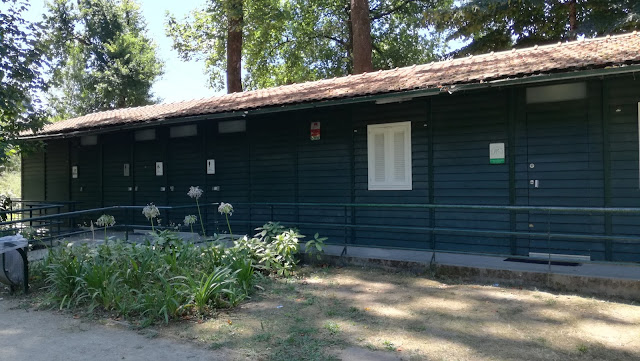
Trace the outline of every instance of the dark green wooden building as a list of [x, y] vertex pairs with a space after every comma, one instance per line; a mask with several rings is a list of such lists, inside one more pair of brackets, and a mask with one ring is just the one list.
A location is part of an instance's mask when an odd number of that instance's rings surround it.
[[[278, 87], [193, 101], [101, 112], [49, 125], [42, 131], [24, 138], [44, 140], [46, 151], [23, 157], [23, 199], [79, 202], [81, 209], [115, 205], [170, 205], [193, 204], [186, 194], [191, 185], [203, 188], [206, 202], [231, 202], [237, 211], [231, 218], [238, 229], [248, 229], [270, 219], [299, 225], [307, 234], [317, 231], [329, 236], [332, 243], [501, 254], [528, 255], [535, 252], [580, 255], [595, 260], [640, 262], [640, 243], [622, 237], [640, 234], [640, 214], [606, 213], [598, 208], [640, 207], [639, 129], [640, 75], [640, 35], [632, 34], [496, 53], [341, 78]], [[147, 221], [138, 213], [120, 216], [119, 223], [142, 224]], [[527, 207], [590, 207], [593, 211], [536, 209]], [[177, 212], [166, 221], [180, 222], [184, 215]], [[385, 207], [380, 204], [418, 205], [413, 207]], [[215, 212], [208, 212], [207, 220], [211, 228]], [[546, 232], [562, 235], [554, 239], [540, 234]]]

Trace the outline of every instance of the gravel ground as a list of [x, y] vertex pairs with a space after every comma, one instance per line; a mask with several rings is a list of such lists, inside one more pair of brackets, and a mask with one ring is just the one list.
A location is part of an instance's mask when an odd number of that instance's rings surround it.
[[144, 335], [115, 324], [105, 324], [74, 318], [70, 315], [47, 311], [39, 311], [22, 307], [17, 299], [0, 298], [0, 361], [16, 361], [20, 360], [41, 361], [50, 361], [63, 360], [67, 361], [84, 360], [108, 361], [117, 360], [151, 360], [155, 361], [174, 360], [227, 360], [231, 357], [222, 350], [211, 350], [167, 338], [155, 338], [153, 333]]

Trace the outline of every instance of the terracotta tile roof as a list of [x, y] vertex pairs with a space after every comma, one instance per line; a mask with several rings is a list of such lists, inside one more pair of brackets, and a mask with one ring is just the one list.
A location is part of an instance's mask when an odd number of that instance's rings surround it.
[[224, 95], [203, 99], [98, 112], [48, 125], [38, 134], [50, 134], [70, 132], [189, 116], [221, 113], [287, 105], [420, 89], [437, 88], [460, 84], [469, 84], [541, 74], [618, 66], [640, 63], [640, 34], [634, 33], [513, 50], [407, 67], [343, 77]]

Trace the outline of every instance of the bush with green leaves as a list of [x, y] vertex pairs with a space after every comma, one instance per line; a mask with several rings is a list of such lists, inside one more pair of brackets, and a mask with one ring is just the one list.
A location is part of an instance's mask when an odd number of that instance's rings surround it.
[[244, 237], [235, 241], [233, 249], [246, 253], [254, 262], [256, 268], [266, 273], [275, 273], [281, 276], [289, 276], [292, 272], [298, 262], [297, 255], [299, 252], [299, 239], [306, 237], [299, 233], [297, 229], [293, 228], [288, 229], [284, 227], [277, 222], [270, 222], [256, 229], [260, 231], [252, 237]]
[[114, 313], [129, 319], [137, 319], [144, 325], [188, 315], [204, 316], [212, 313], [215, 309], [233, 307], [249, 297], [258, 276], [266, 274], [289, 276], [297, 263], [296, 255], [299, 250], [298, 240], [304, 237], [294, 229], [287, 229], [276, 223], [268, 223], [259, 229], [254, 237], [236, 240], [235, 246], [228, 248], [216, 242], [198, 246], [184, 241], [171, 231], [156, 231], [151, 239], [142, 244], [131, 244], [119, 241], [91, 246], [83, 245], [51, 248], [43, 264], [36, 268], [40, 273], [51, 300], [60, 308], [85, 308], [90, 312], [98, 309]]

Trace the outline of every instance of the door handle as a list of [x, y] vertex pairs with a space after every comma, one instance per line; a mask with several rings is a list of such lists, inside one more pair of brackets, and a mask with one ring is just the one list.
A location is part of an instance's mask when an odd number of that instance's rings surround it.
[[535, 189], [536, 188], [539, 188], [539, 180], [530, 180], [530, 185], [533, 185]]

